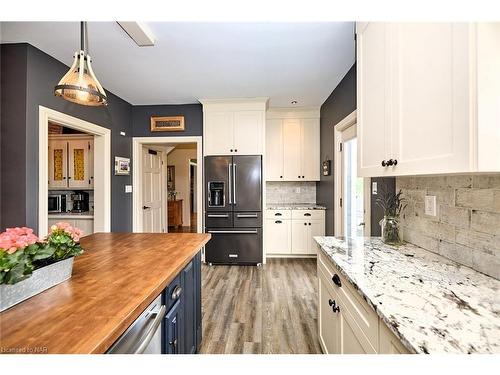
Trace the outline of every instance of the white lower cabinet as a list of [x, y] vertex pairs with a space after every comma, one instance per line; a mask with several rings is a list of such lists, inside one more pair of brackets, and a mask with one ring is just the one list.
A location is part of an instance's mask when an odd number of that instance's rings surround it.
[[316, 243], [313, 236], [323, 236], [325, 232], [325, 219], [323, 210], [267, 210], [266, 214], [265, 227], [266, 236], [265, 243], [266, 254], [270, 255], [293, 256], [307, 256], [316, 255]]
[[[318, 328], [320, 343], [325, 354], [408, 354], [409, 352], [395, 335], [389, 329], [386, 325], [361, 297], [350, 283], [331, 265], [326, 257], [320, 253], [317, 264], [318, 276]], [[337, 284], [333, 282], [334, 277], [338, 280]]]

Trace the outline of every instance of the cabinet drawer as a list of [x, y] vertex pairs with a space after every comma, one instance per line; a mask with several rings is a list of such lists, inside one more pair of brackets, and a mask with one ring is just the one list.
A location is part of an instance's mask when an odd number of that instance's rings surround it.
[[291, 218], [294, 219], [301, 219], [316, 220], [320, 220], [324, 219], [324, 210], [291, 210]]
[[164, 293], [164, 299], [163, 304], [166, 306], [167, 312], [176, 301], [180, 300], [182, 295], [181, 280], [180, 274], [178, 274], [175, 278], [168, 286], [165, 290]]
[[[358, 293], [347, 279], [338, 271], [334, 269], [333, 265], [329, 264], [329, 261], [324, 254], [321, 253], [318, 261], [318, 269], [321, 269], [329, 278], [331, 283], [336, 291], [339, 298], [339, 304], [350, 316], [354, 322], [360, 329], [374, 348], [378, 348], [378, 326], [379, 320], [376, 313]], [[333, 280], [334, 275], [341, 282], [339, 287]]]
[[266, 218], [270, 218], [268, 219], [274, 218], [287, 219], [291, 219], [292, 215], [291, 210], [266, 210]]

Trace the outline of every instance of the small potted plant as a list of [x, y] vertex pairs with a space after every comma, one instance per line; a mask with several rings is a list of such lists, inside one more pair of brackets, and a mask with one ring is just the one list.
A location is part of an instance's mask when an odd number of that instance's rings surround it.
[[397, 246], [403, 243], [402, 231], [400, 227], [400, 216], [402, 212], [406, 207], [405, 201], [406, 199], [402, 197], [402, 193], [401, 189], [397, 194], [391, 193], [384, 189], [381, 189], [381, 196], [376, 199], [376, 204], [381, 207], [384, 213], [384, 217], [380, 223], [381, 225], [382, 239], [384, 243]]
[[81, 254], [83, 250], [78, 242], [83, 234], [81, 230], [73, 227], [66, 223], [62, 222], [52, 226], [49, 234], [44, 240], [40, 240], [33, 232], [31, 228], [24, 227], [20, 228], [9, 228], [4, 232], [0, 234], [0, 312], [70, 278], [72, 273], [73, 257]]

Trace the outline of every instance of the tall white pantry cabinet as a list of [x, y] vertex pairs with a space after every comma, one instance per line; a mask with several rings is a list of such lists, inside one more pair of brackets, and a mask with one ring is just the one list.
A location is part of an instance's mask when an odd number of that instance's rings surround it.
[[500, 23], [379, 23], [357, 23], [357, 107], [359, 176], [368, 177], [448, 173], [491, 172], [500, 171], [500, 153], [497, 148], [500, 143], [500, 86]]

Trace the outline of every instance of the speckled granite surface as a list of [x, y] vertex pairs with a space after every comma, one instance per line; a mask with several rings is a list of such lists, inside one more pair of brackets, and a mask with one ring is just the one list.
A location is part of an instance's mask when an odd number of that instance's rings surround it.
[[298, 210], [304, 210], [313, 209], [322, 210], [326, 210], [326, 207], [324, 206], [312, 203], [267, 203], [266, 208], [270, 210], [289, 210], [293, 209]]
[[386, 245], [378, 238], [359, 238], [347, 239], [331, 237], [315, 237], [323, 252], [332, 260], [334, 265], [354, 286], [410, 351], [418, 353], [500, 353], [500, 281], [485, 275], [440, 256], [410, 244], [397, 248]]

